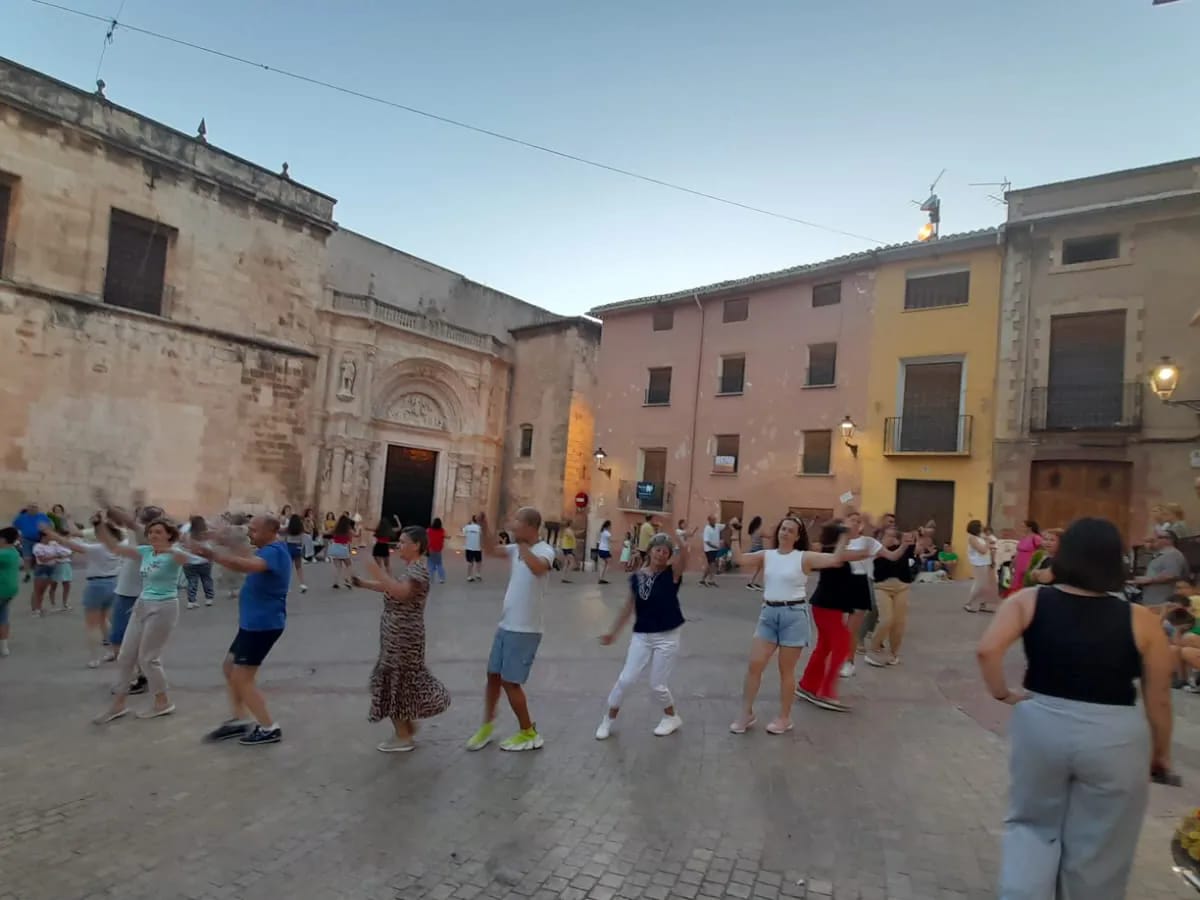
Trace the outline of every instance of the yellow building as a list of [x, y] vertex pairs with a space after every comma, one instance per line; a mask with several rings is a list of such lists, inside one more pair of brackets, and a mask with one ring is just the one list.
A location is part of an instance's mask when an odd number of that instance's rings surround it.
[[1002, 235], [996, 228], [881, 252], [874, 287], [874, 319], [871, 327], [866, 422], [854, 422], [862, 480], [862, 507], [872, 513], [895, 512], [899, 527], [910, 530], [933, 519], [939, 544], [949, 539], [960, 558], [955, 575], [968, 578], [965, 529], [971, 519], [989, 520], [994, 418], [993, 404], [1003, 251]]

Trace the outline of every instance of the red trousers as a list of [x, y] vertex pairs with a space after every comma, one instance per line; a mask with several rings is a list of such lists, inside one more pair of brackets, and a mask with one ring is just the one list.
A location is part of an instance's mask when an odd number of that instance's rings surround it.
[[851, 651], [851, 634], [845, 623], [845, 612], [813, 606], [811, 610], [818, 633], [817, 643], [810, 656], [809, 660], [799, 684], [799, 688], [820, 697], [836, 700], [841, 668]]

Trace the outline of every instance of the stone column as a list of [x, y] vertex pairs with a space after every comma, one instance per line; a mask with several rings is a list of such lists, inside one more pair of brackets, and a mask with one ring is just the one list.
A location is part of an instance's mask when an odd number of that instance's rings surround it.
[[331, 476], [328, 487], [328, 495], [330, 506], [335, 515], [340, 515], [345, 506], [342, 494], [343, 483], [344, 463], [346, 451], [344, 447], [334, 447], [332, 451], [332, 457]]

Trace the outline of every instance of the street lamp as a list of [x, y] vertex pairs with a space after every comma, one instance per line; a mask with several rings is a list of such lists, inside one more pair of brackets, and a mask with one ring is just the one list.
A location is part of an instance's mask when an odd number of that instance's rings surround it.
[[855, 431], [855, 425], [851, 417], [847, 414], [840, 424], [840, 428], [845, 445], [850, 450], [853, 457], [857, 459], [858, 453], [858, 444], [851, 441]]
[[604, 465], [607, 458], [607, 454], [602, 447], [598, 447], [594, 452], [594, 456], [597, 470], [611, 477], [612, 468]]
[[1149, 377], [1150, 385], [1155, 395], [1167, 405], [1184, 407], [1200, 413], [1200, 399], [1194, 400], [1177, 400], [1172, 398], [1178, 385], [1180, 374], [1180, 369], [1169, 357], [1164, 356], [1151, 372]]

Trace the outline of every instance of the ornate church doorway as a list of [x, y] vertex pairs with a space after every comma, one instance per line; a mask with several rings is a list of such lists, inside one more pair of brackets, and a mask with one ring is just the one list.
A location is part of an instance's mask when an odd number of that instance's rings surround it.
[[413, 525], [428, 526], [432, 520], [438, 452], [432, 450], [396, 445], [388, 445], [381, 514], [385, 517], [397, 516], [404, 526]]

